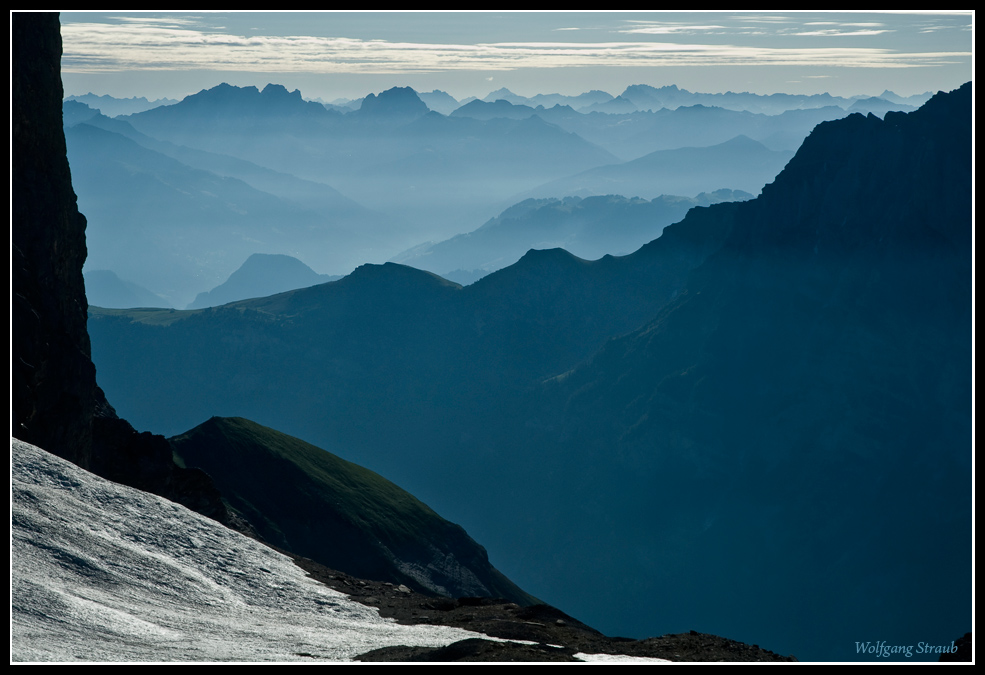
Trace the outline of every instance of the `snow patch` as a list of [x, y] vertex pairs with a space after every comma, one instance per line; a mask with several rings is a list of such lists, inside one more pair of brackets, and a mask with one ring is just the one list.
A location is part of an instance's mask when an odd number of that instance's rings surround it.
[[11, 661], [152, 661], [345, 661], [370, 650], [395, 645], [438, 647], [482, 634], [441, 626], [402, 626], [312, 580], [287, 557], [167, 500], [106, 481], [34, 446], [12, 439]]

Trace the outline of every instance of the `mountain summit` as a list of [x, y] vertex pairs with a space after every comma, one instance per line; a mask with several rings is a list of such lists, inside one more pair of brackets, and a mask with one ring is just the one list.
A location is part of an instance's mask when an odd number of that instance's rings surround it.
[[409, 121], [429, 113], [430, 110], [411, 87], [394, 87], [377, 95], [371, 93], [364, 98], [358, 114], [362, 118], [388, 120], [386, 121], [403, 120]]

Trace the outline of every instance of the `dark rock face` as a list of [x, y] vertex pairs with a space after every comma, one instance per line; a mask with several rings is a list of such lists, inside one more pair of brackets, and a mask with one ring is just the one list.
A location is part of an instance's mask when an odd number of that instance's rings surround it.
[[96, 383], [95, 368], [90, 357], [90, 342], [86, 327], [88, 307], [82, 271], [86, 256], [85, 217], [79, 213], [72, 185], [62, 124], [61, 43], [58, 13], [15, 13], [12, 17], [13, 185], [12, 250], [12, 434], [111, 480], [163, 496], [227, 524], [233, 524], [210, 478], [200, 471], [180, 469], [172, 461], [170, 448], [164, 437], [137, 433], [129, 423], [119, 418]]
[[57, 13], [16, 13], [12, 15], [12, 154], [13, 158], [12, 179], [12, 327], [12, 435], [46, 449], [87, 469], [90, 465], [92, 440], [91, 429], [96, 392], [95, 369], [90, 358], [90, 345], [86, 327], [87, 306], [82, 270], [86, 255], [85, 218], [79, 213], [72, 187], [62, 125], [60, 63], [61, 43]]
[[428, 597], [391, 583], [358, 579], [325, 567], [314, 561], [289, 553], [298, 565], [313, 578], [365, 605], [377, 608], [381, 616], [405, 625], [446, 625], [474, 631], [496, 638], [518, 642], [495, 642], [485, 639], [469, 639], [441, 648], [397, 646], [374, 650], [355, 658], [362, 662], [539, 661], [579, 661], [575, 654], [621, 655], [677, 661], [718, 662], [798, 661], [794, 656], [783, 656], [763, 648], [696, 631], [637, 640], [623, 637], [609, 637], [556, 608], [545, 604], [523, 606], [502, 598], [477, 597], [443, 598]]
[[939, 659], [940, 662], [973, 662], [973, 646], [972, 633], [969, 632], [954, 642], [955, 651], [952, 653], [942, 653]]

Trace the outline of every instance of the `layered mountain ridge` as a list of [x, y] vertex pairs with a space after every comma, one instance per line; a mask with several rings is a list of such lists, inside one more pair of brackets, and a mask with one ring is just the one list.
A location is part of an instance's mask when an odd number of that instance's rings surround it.
[[[780, 175], [755, 200], [697, 208], [633, 255], [584, 261], [562, 251], [532, 251], [515, 264], [464, 288], [396, 265], [366, 266], [339, 282], [228, 306], [211, 314], [177, 314], [159, 328], [151, 314], [92, 315], [94, 342], [113, 356], [102, 370], [127, 402], [163, 389], [193, 417], [197, 398], [224, 397], [230, 408], [321, 444], [358, 448], [361, 462], [394, 477], [477, 532], [492, 550], [506, 552], [505, 572], [547, 597], [562, 597], [611, 632], [665, 632], [646, 608], [658, 599], [688, 621], [711, 621], [714, 632], [771, 633], [801, 655], [835, 644], [824, 658], [851, 658], [851, 636], [886, 626], [916, 640], [915, 615], [944, 639], [965, 626], [968, 493], [970, 430], [970, 86], [937, 96], [916, 113], [850, 117], [820, 125]], [[935, 550], [907, 553], [898, 547], [907, 526], [932, 527], [939, 533]], [[182, 354], [183, 363], [133, 376], [133, 364], [162, 362], [165, 354]], [[925, 592], [901, 592], [930, 573], [950, 580]], [[805, 610], [825, 627], [775, 621], [775, 617]], [[590, 598], [568, 592], [590, 578], [607, 592]], [[828, 575], [850, 591], [847, 595], [804, 581]], [[235, 381], [234, 389], [206, 394], [210, 382]], [[461, 475], [475, 476], [483, 488], [453, 483]], [[887, 534], [870, 541], [859, 520]], [[556, 564], [557, 550], [579, 565]], [[623, 607], [618, 620], [605, 612], [615, 604]], [[649, 600], [627, 610], [626, 597]], [[598, 544], [589, 550], [577, 544], [586, 536]]]
[[[504, 559], [510, 577], [612, 632], [654, 634], [685, 624], [762, 642], [809, 659], [857, 660], [859, 640], [889, 633], [894, 641], [947, 643], [967, 628], [971, 546], [971, 236], [971, 83], [908, 115], [856, 116], [818, 128], [787, 168], [757, 200], [698, 208], [633, 255], [586, 261], [560, 250], [536, 251], [467, 288], [401, 265], [366, 265], [338, 282], [206, 310], [92, 311], [93, 352], [121, 410], [156, 399], [180, 414], [236, 415], [246, 407], [299, 428], [322, 446], [357, 453], [465, 524]], [[176, 499], [229, 524], [237, 524], [209, 474], [173, 464], [171, 443], [120, 420], [96, 385], [78, 312], [85, 310], [79, 243], [85, 226], [71, 195], [55, 118], [57, 21], [19, 17], [13, 21], [14, 67], [43, 66], [14, 84], [13, 431], [114, 479]], [[914, 546], [914, 532], [933, 532], [933, 545]]]
[[[117, 414], [96, 382], [84, 320], [87, 303], [81, 266], [86, 258], [85, 219], [78, 211], [70, 175], [61, 116], [61, 87], [57, 67], [60, 51], [58, 15], [21, 13], [13, 16], [13, 184], [18, 190], [13, 202], [12, 345], [12, 453], [27, 449], [13, 442], [13, 437], [66, 459], [100, 477], [169, 499], [235, 530], [260, 539], [256, 529], [221, 494], [212, 478], [200, 468], [176, 465], [172, 446], [160, 435], [139, 431]], [[431, 532], [433, 541], [418, 545], [396, 535], [379, 545], [389, 553], [371, 564], [353, 553], [351, 570], [401, 576], [430, 594], [464, 595], [477, 592], [497, 593], [526, 604], [535, 601], [490, 566], [485, 552], [462, 529], [440, 518], [410, 495], [372, 473], [338, 460], [335, 473], [384, 495], [372, 513], [385, 513], [374, 527], [360, 528], [358, 519], [372, 516], [359, 499], [342, 500], [336, 491], [334, 504], [318, 503], [321, 536], [333, 537], [332, 508], [347, 500], [345, 527], [367, 533]], [[18, 571], [18, 588], [24, 591], [16, 607], [16, 619], [31, 624], [24, 614], [44, 612], [45, 603], [58, 603], [58, 591], [44, 591], [42, 581], [30, 578], [31, 562]], [[295, 443], [270, 430], [262, 430], [247, 424], [255, 456]], [[52, 648], [41, 632], [27, 632], [16, 650], [19, 654], [44, 653], [56, 658], [63, 645]], [[97, 613], [119, 614], [116, 604], [127, 600], [111, 591], [112, 599], [82, 600]], [[53, 548], [40, 544], [30, 553], [56, 555]], [[194, 445], [186, 436], [184, 450], [191, 455]], [[75, 637], [86, 629], [81, 625], [71, 625]], [[126, 565], [125, 556], [104, 563]], [[280, 521], [281, 532], [292, 529]]]
[[[849, 101], [832, 99], [818, 109], [794, 96], [768, 106], [775, 115], [698, 103], [694, 94], [674, 89], [674, 107], [619, 113], [577, 111], [569, 105], [542, 106], [557, 97], [538, 97], [536, 106], [476, 100], [446, 114], [430, 111], [422, 95], [407, 87], [395, 87], [359, 100], [348, 113], [302, 98], [300, 91], [272, 83], [262, 87], [238, 87], [223, 83], [180, 101], [110, 119], [75, 99], [64, 102], [70, 160], [82, 210], [91, 217], [89, 269], [106, 269], [183, 307], [227, 277], [239, 261], [254, 253], [278, 253], [298, 257], [322, 273], [341, 275], [366, 262], [382, 262], [424, 242], [441, 240], [472, 229], [524, 199], [617, 194], [645, 198], [738, 189], [755, 194], [773, 178], [815, 123], [845, 116]], [[468, 282], [480, 276], [467, 259], [437, 271]], [[636, 240], [632, 247], [572, 252], [583, 257], [628, 253], [644, 242]], [[881, 112], [906, 105], [883, 100], [876, 108]]]

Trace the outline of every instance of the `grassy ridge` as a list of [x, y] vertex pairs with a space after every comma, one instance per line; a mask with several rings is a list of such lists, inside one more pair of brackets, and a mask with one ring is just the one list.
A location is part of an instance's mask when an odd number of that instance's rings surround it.
[[243, 513], [269, 542], [354, 575], [409, 585], [421, 591], [451, 595], [492, 595], [527, 604], [535, 600], [490, 566], [485, 550], [468, 536], [464, 529], [448, 521], [406, 491], [377, 474], [298, 439], [241, 418], [214, 418], [170, 440], [178, 461], [208, 471], [232, 507]]

